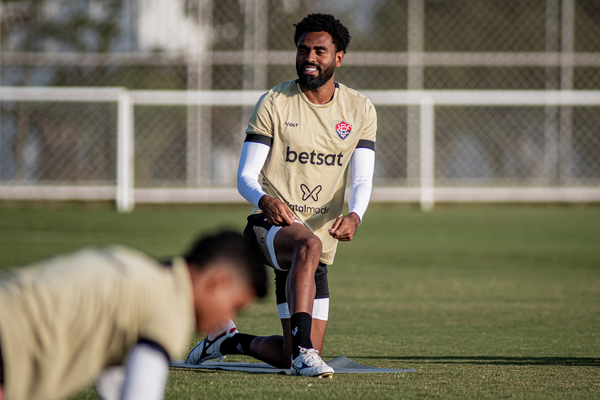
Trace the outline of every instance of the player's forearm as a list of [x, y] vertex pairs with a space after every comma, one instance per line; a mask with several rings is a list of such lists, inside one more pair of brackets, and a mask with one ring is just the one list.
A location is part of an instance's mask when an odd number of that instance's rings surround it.
[[263, 191], [261, 186], [258, 182], [258, 176], [248, 175], [239, 175], [237, 184], [238, 192], [251, 204], [257, 208], [260, 200], [266, 193]]
[[133, 350], [130, 355], [126, 366], [125, 379], [121, 396], [121, 400], [150, 400], [154, 399], [158, 400], [163, 398], [164, 390], [166, 384], [168, 373], [168, 356], [162, 351], [145, 343], [139, 343]]
[[241, 153], [237, 176], [237, 187], [239, 192], [248, 202], [257, 207], [261, 198], [266, 194], [259, 183], [259, 176], [270, 151], [270, 147], [260, 143], [252, 142], [245, 142]]
[[355, 213], [361, 221], [369, 203], [372, 190], [372, 185], [375, 162], [375, 154], [373, 150], [364, 148], [357, 148], [354, 153], [353, 157], [352, 172], [352, 180], [348, 202], [349, 204], [349, 213]]
[[372, 180], [368, 181], [354, 181], [351, 186], [349, 201], [349, 213], [355, 213], [359, 218], [361, 222], [368, 207], [369, 202], [372, 189]]

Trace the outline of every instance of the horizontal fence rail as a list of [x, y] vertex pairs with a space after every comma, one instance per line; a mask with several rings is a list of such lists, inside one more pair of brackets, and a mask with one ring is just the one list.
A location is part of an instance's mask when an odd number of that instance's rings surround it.
[[[210, 187], [154, 188], [136, 187], [134, 171], [136, 163], [135, 156], [134, 115], [139, 106], [223, 106], [252, 107], [264, 91], [172, 91], [128, 90], [120, 88], [0, 87], [0, 103], [22, 102], [109, 103], [116, 105], [117, 115], [114, 130], [116, 136], [115, 185], [97, 185], [92, 182], [73, 185], [24, 185], [17, 182], [0, 182], [0, 200], [98, 200], [115, 199], [119, 211], [125, 212], [133, 210], [136, 203], [190, 203], [213, 202], [244, 202], [234, 187]], [[392, 90], [388, 91], [363, 91], [378, 108], [416, 106], [419, 111], [418, 156], [419, 174], [418, 185], [375, 185], [371, 200], [390, 202], [420, 202], [424, 210], [431, 209], [435, 202], [600, 202], [600, 188], [594, 185], [574, 186], [557, 186], [493, 187], [482, 184], [471, 186], [436, 186], [436, 116], [440, 107], [593, 107], [600, 107], [600, 91], [537, 91]], [[406, 127], [399, 127], [399, 134]]]
[[[537, 66], [549, 67], [556, 66], [600, 66], [600, 54], [555, 52], [426, 52], [417, 53], [413, 52], [359, 52], [349, 53], [344, 60], [344, 66], [390, 66], [407, 65], [440, 66]], [[190, 60], [182, 55], [125, 53], [87, 53], [83, 54], [73, 53], [31, 53], [3, 52], [3, 63], [21, 65], [83, 66], [162, 65], [177, 65], [188, 64]], [[214, 65], [237, 65], [244, 64], [249, 56], [259, 65], [280, 65], [287, 66], [296, 56], [294, 51], [271, 51], [229, 51], [206, 52], [205, 57], [210, 58]]]

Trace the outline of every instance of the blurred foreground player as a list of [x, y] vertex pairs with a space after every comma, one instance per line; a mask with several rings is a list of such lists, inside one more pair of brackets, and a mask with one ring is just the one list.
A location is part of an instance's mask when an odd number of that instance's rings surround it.
[[[296, 25], [294, 40], [297, 48], [296, 59], [297, 80], [280, 83], [260, 98], [251, 116], [238, 170], [238, 191], [255, 207], [250, 217], [245, 232], [260, 248], [267, 264], [275, 269], [277, 306], [283, 329], [283, 336], [259, 337], [238, 333], [233, 323], [220, 330], [213, 332], [188, 355], [187, 363], [198, 363], [228, 354], [246, 354], [280, 368], [290, 368], [293, 375], [331, 377], [334, 371], [320, 357], [328, 319], [329, 300], [327, 266], [333, 263], [338, 241], [352, 241], [369, 202], [374, 169], [377, 122], [375, 108], [365, 96], [334, 81], [335, 69], [341, 66], [350, 38], [348, 30], [333, 15], [311, 14]], [[343, 215], [347, 172], [352, 159], [349, 214]]]
[[266, 293], [266, 272], [259, 254], [241, 234], [230, 232], [224, 232], [198, 240], [183, 258], [176, 258], [167, 266], [138, 251], [124, 247], [88, 248], [66, 255], [56, 257], [32, 266], [13, 270], [11, 275], [0, 281], [0, 370], [0, 396], [12, 400], [59, 399], [97, 379], [96, 388], [102, 399], [162, 399], [167, 376], [169, 359], [180, 355], [187, 347], [193, 330], [207, 332], [225, 323], [256, 297], [264, 297]]

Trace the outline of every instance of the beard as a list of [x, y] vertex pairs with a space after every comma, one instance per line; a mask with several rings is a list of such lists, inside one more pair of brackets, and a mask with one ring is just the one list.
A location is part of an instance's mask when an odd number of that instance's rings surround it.
[[[330, 65], [323, 70], [320, 66], [313, 64], [304, 63], [302, 66], [296, 65], [297, 74], [299, 78], [300, 86], [306, 90], [315, 90], [321, 87], [331, 79], [334, 74], [336, 67], [334, 63]], [[315, 76], [311, 76], [304, 73], [304, 68], [307, 66], [313, 66], [317, 68], [318, 74]]]

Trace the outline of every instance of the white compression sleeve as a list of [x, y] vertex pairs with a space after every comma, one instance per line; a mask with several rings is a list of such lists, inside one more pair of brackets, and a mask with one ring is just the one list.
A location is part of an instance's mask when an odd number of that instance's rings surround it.
[[265, 194], [259, 181], [259, 176], [270, 152], [270, 147], [264, 144], [255, 142], [245, 142], [243, 146], [238, 169], [237, 178], [237, 187], [239, 192], [248, 202], [257, 207], [259, 201]]
[[168, 374], [168, 358], [164, 352], [146, 343], [139, 343], [133, 350], [130, 355], [126, 365], [125, 380], [121, 396], [121, 400], [159, 400], [163, 398], [166, 383]]
[[375, 153], [372, 149], [364, 148], [356, 148], [352, 160], [352, 180], [348, 202], [349, 206], [349, 212], [355, 212], [359, 217], [361, 221], [366, 210], [370, 199], [372, 188], [372, 184], [375, 162]]
[[113, 366], [106, 367], [98, 377], [94, 383], [95, 389], [100, 400], [118, 400], [120, 399], [125, 379], [125, 365], [115, 365]]

